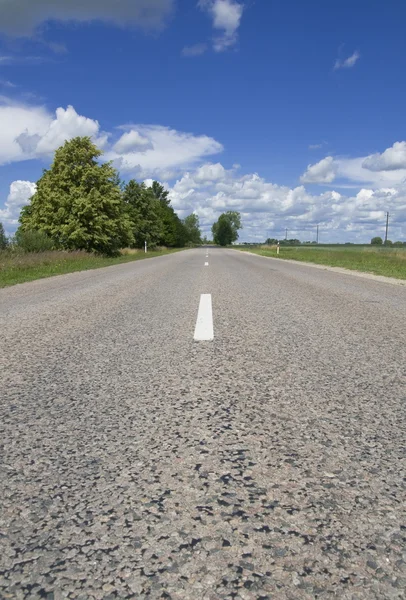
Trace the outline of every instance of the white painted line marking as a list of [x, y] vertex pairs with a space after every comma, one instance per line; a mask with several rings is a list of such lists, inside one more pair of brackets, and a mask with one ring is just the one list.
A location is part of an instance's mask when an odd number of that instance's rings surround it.
[[212, 307], [212, 301], [211, 294], [201, 294], [199, 307], [195, 330], [194, 336], [194, 340], [199, 341], [208, 341], [213, 340], [214, 336], [213, 324]]
[[205, 266], [209, 266], [209, 263], [207, 262], [205, 262]]

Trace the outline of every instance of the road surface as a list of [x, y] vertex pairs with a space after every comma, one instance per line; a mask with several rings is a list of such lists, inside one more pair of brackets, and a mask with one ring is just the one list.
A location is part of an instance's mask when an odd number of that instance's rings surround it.
[[197, 249], [159, 258], [33, 282], [0, 291], [1, 336], [0, 493], [0, 598], [103, 600], [130, 598], [205, 599], [387, 599], [406, 597], [405, 436], [406, 288], [222, 249]]

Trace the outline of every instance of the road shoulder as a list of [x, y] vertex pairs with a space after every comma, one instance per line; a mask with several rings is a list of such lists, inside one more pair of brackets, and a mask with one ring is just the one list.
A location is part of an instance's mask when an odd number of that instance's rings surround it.
[[398, 278], [389, 277], [348, 269], [341, 267], [336, 267], [317, 264], [308, 262], [291, 260], [292, 259], [280, 259], [273, 257], [266, 256], [243, 250], [238, 250], [233, 248], [229, 248], [236, 252], [242, 252], [248, 255], [254, 256], [268, 260], [305, 266], [334, 272], [346, 275], [351, 275], [393, 285], [406, 286], [406, 280], [396, 279]]

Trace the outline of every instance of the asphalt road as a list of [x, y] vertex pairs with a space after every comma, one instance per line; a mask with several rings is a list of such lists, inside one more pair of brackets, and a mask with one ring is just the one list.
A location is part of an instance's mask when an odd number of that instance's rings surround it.
[[[406, 288], [227, 250], [197, 249], [150, 260], [28, 283], [0, 291], [1, 338], [0, 485], [0, 598], [55, 599], [165, 598], [170, 599], [390, 599], [406, 597], [405, 438]], [[214, 340], [194, 340], [201, 294], [211, 294]], [[208, 304], [204, 302], [201, 327], [207, 332]]]

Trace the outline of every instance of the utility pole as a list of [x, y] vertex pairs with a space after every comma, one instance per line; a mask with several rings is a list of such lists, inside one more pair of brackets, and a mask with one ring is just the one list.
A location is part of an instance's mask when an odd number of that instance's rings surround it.
[[388, 233], [389, 217], [389, 212], [387, 212], [386, 215], [386, 225], [385, 240], [384, 244], [386, 245], [388, 237]]
[[285, 234], [285, 240], [287, 240], [288, 229], [286, 227]]
[[317, 228], [316, 241], [317, 245], [319, 242], [319, 224], [317, 224]]

